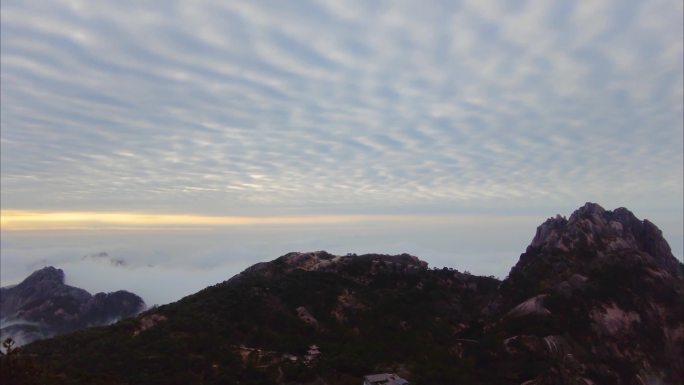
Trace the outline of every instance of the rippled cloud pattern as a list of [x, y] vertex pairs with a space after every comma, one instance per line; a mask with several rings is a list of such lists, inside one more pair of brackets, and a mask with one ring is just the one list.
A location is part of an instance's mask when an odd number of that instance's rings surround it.
[[681, 208], [683, 190], [683, 83], [682, 2], [672, 1], [412, 1], [286, 2], [280, 1], [152, 2], [130, 1], [6, 1], [2, 2], [1, 71], [2, 207], [19, 209], [138, 210], [228, 215], [429, 212], [537, 207], [575, 207], [588, 199], [612, 207], [620, 205], [659, 208]]

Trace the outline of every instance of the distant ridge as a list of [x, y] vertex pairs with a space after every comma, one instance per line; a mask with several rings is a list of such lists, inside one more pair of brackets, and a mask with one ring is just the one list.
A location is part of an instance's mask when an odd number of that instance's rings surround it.
[[106, 325], [122, 318], [129, 317], [137, 314], [145, 308], [145, 303], [139, 296], [123, 290], [111, 293], [99, 293], [92, 295], [85, 290], [65, 284], [65, 275], [63, 270], [48, 266], [36, 271], [17, 285], [0, 288], [0, 339], [11, 337], [20, 345], [40, 339], [47, 338], [92, 326]]

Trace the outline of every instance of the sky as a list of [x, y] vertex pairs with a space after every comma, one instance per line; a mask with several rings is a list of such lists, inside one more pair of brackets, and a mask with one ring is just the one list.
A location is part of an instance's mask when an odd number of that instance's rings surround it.
[[[68, 277], [92, 290], [112, 290], [114, 285], [138, 288], [155, 302], [166, 302], [228, 277], [251, 264], [294, 251], [324, 249], [341, 253], [364, 251], [414, 253], [429, 262], [504, 277], [543, 220], [556, 214], [567, 215], [588, 200], [610, 209], [623, 206], [660, 226], [678, 258], [682, 258], [684, 179], [683, 4], [676, 1], [296, 1], [5, 1], [1, 4], [0, 141], [2, 232], [2, 285], [15, 283], [40, 264], [64, 265]], [[151, 290], [184, 278], [188, 281], [182, 290]], [[109, 259], [125, 259], [125, 266], [114, 266]], [[107, 252], [107, 258], [89, 258]]]

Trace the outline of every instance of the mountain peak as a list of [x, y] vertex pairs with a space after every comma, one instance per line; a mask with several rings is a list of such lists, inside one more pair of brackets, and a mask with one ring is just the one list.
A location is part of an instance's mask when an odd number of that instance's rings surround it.
[[585, 274], [592, 264], [611, 263], [619, 266], [633, 264], [654, 266], [670, 275], [683, 276], [681, 265], [674, 256], [660, 229], [648, 220], [640, 220], [630, 211], [623, 207], [608, 211], [596, 203], [587, 203], [578, 209], [567, 219], [558, 215], [547, 220], [537, 228], [534, 238], [510, 273], [511, 283], [522, 280], [535, 287], [540, 287], [553, 284], [555, 280], [575, 274]]
[[369, 275], [387, 273], [394, 273], [413, 274], [427, 269], [428, 264], [417, 257], [406, 253], [397, 255], [377, 254], [368, 254], [358, 255], [351, 253], [344, 255], [336, 255], [323, 251], [314, 251], [312, 252], [290, 252], [270, 262], [262, 262], [249, 267], [239, 274], [229, 279], [228, 282], [242, 280], [249, 276], [258, 276], [271, 278], [296, 271], [313, 271], [335, 273], [341, 275], [350, 275], [361, 281], [366, 280], [362, 276], [367, 274]]
[[586, 202], [583, 206], [574, 211], [571, 217], [579, 216], [603, 215], [607, 211], [603, 207], [596, 203], [590, 202]]
[[10, 335], [19, 345], [36, 340], [81, 329], [88, 326], [104, 325], [114, 320], [133, 315], [144, 309], [144, 301], [137, 295], [123, 291], [111, 293], [99, 293], [94, 296], [84, 289], [65, 284], [65, 274], [63, 270], [48, 266], [34, 272], [17, 286], [2, 288], [0, 299], [0, 310], [3, 320], [10, 320], [12, 322], [0, 324], [0, 339]]
[[51, 282], [60, 285], [64, 285], [65, 281], [65, 275], [63, 270], [51, 266], [47, 266], [34, 272], [20, 283], [20, 285], [25, 286], [29, 286], [34, 285], [40, 282]]
[[623, 207], [612, 210], [606, 210], [596, 203], [587, 203], [578, 209], [567, 219], [559, 215], [546, 221], [539, 227], [527, 251], [539, 251], [557, 253], [585, 253], [591, 249], [591, 254], [600, 255], [610, 252], [621, 250], [629, 250], [647, 253], [659, 260], [674, 260], [669, 246], [663, 237], [661, 230], [648, 220], [640, 220], [630, 211]]
[[293, 252], [286, 254], [278, 259], [293, 268], [298, 268], [304, 270], [316, 270], [340, 260], [341, 257], [333, 255], [325, 251], [315, 251], [313, 252]]
[[325, 251], [316, 251], [312, 252], [291, 252], [273, 261], [283, 263], [291, 269], [298, 269], [310, 271], [335, 271], [344, 266], [357, 265], [377, 266], [369, 271], [378, 271], [378, 266], [383, 265], [392, 266], [396, 269], [413, 271], [427, 268], [427, 263], [414, 256], [405, 253], [397, 255], [375, 254], [370, 254], [358, 255], [351, 253], [343, 256], [331, 254]]

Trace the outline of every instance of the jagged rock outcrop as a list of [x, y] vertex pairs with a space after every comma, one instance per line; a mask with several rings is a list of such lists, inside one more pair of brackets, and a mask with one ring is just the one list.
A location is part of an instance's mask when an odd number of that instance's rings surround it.
[[559, 216], [549, 219], [538, 228], [535, 236], [516, 268], [524, 266], [529, 258], [540, 253], [549, 254], [563, 253], [575, 257], [601, 257], [611, 252], [624, 251], [635, 251], [645, 254], [657, 265], [668, 270], [675, 271], [678, 265], [677, 261], [672, 255], [670, 247], [664, 238], [660, 229], [648, 220], [639, 220], [634, 214], [624, 207], [609, 211], [594, 203], [587, 203], [572, 214], [569, 219]]
[[[489, 327], [502, 333], [509, 341], [525, 341], [524, 355], [519, 348], [514, 355], [503, 354], [498, 359], [509, 360], [514, 356], [524, 362], [540, 362], [538, 370], [511, 370], [507, 376], [516, 381], [527, 381], [531, 384], [592, 383], [599, 384], [676, 384], [684, 380], [684, 317], [682, 306], [684, 299], [683, 266], [673, 255], [660, 230], [648, 220], [639, 220], [627, 209], [606, 210], [594, 203], [587, 203], [566, 219], [559, 216], [549, 219], [539, 227], [530, 245], [502, 284], [496, 304], [501, 314], [508, 313]], [[561, 336], [563, 342], [553, 345], [567, 352], [563, 357], [553, 353], [544, 340]], [[574, 357], [568, 362], [567, 355]]]
[[49, 266], [36, 271], [19, 284], [11, 287], [0, 288], [0, 340], [10, 336], [21, 345], [36, 340], [70, 332], [92, 326], [105, 325], [125, 317], [133, 316], [145, 308], [144, 302], [139, 296], [123, 290], [111, 293], [99, 293], [92, 295], [85, 290], [65, 284], [65, 276], [62, 270]]

